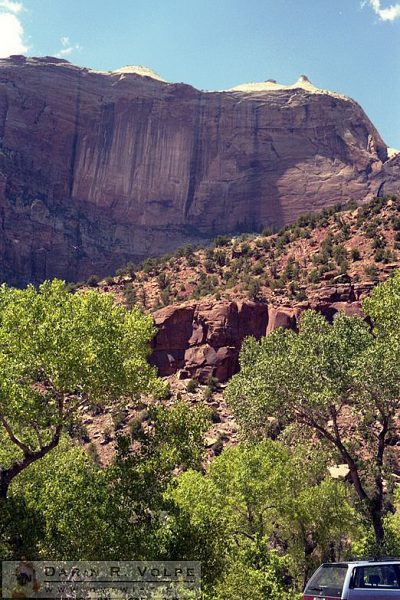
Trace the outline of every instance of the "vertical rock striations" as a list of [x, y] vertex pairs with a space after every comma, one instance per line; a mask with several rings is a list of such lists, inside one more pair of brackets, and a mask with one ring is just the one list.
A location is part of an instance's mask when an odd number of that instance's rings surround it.
[[[238, 89], [222, 92], [202, 92], [184, 84], [168, 84], [145, 69], [102, 73], [76, 67], [65, 61], [48, 57], [27, 59], [18, 56], [0, 61], [0, 275], [3, 280], [19, 285], [57, 276], [76, 281], [94, 272], [104, 276], [127, 261], [164, 253], [186, 242], [206, 241], [218, 234], [259, 229], [267, 224], [279, 227], [294, 220], [300, 213], [354, 198], [360, 200], [376, 192], [383, 182], [377, 178], [387, 157], [386, 146], [362, 110], [353, 100], [315, 89], [304, 77], [292, 87], [272, 84], [261, 89]], [[391, 189], [395, 177], [391, 170]]]

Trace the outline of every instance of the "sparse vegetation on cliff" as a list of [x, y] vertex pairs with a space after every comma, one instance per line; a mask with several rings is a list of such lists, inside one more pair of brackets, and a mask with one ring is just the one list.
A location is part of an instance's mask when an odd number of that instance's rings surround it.
[[[175, 254], [147, 260], [133, 268], [131, 262], [126, 268], [118, 269], [118, 275], [114, 280], [113, 291], [118, 297], [118, 291], [128, 280], [137, 292], [137, 303], [147, 310], [155, 310], [166, 305], [204, 297], [227, 299], [249, 298], [257, 300], [271, 300], [285, 295], [300, 302], [308, 295], [306, 291], [325, 284], [344, 282], [358, 282], [368, 279], [375, 281], [383, 280], [393, 265], [400, 264], [398, 254], [400, 243], [399, 221], [400, 201], [395, 197], [375, 199], [367, 204], [359, 206], [352, 202], [345, 206], [337, 205], [320, 213], [303, 215], [293, 224], [274, 234], [268, 227], [260, 234], [243, 234], [238, 237], [218, 236], [210, 248], [198, 249], [188, 246], [178, 249]], [[146, 307], [141, 301], [139, 292], [145, 289]]]

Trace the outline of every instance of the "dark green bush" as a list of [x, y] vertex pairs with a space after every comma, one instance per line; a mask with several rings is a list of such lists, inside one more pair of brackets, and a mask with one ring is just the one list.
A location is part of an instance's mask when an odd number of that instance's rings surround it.
[[216, 237], [214, 241], [214, 247], [221, 247], [230, 245], [231, 239], [229, 236], [225, 235], [220, 235]]
[[199, 383], [197, 379], [190, 379], [187, 384], [186, 387], [187, 391], [190, 393], [194, 393], [198, 389]]
[[356, 248], [352, 248], [351, 251], [351, 259], [354, 261], [359, 261], [361, 258], [360, 251]]
[[86, 284], [91, 287], [97, 287], [98, 284], [100, 279], [97, 275], [93, 274], [89, 276], [86, 281]]

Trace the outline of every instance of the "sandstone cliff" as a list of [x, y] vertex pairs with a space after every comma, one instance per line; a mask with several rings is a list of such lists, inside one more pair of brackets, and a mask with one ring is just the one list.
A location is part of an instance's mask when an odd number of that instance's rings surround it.
[[177, 373], [180, 378], [196, 378], [204, 382], [210, 375], [224, 381], [237, 371], [240, 347], [247, 336], [262, 337], [279, 327], [296, 329], [301, 312], [310, 308], [318, 311], [331, 321], [337, 312], [362, 316], [362, 301], [375, 285], [386, 280], [400, 265], [400, 198], [377, 198], [356, 208], [352, 206], [340, 211], [332, 209], [303, 217], [277, 234], [243, 235], [238, 238], [222, 238], [216, 241], [215, 247], [193, 251], [179, 251], [173, 256], [147, 262], [144, 269], [131, 272], [130, 268], [116, 277], [98, 283], [101, 292], [111, 292], [117, 301], [129, 305], [135, 302], [144, 310], [153, 314], [158, 331], [154, 340], [152, 360], [164, 377]]
[[304, 310], [313, 309], [319, 312], [331, 321], [336, 313], [343, 312], [348, 315], [362, 316], [361, 300], [372, 290], [373, 284], [342, 285], [330, 286], [319, 289], [310, 302], [271, 304], [264, 302], [240, 301], [200, 302], [178, 307], [174, 306], [166, 307], [153, 314], [158, 331], [154, 341], [154, 349], [150, 361], [157, 367], [160, 376], [168, 376], [178, 372], [181, 378], [194, 378], [204, 383], [211, 377], [215, 377], [222, 382], [227, 381], [239, 368], [239, 356], [241, 345], [246, 337], [253, 336], [258, 339], [270, 333], [279, 327], [296, 330], [299, 317]]
[[[210, 239], [219, 233], [259, 229], [267, 224], [278, 227], [294, 220], [299, 214], [353, 198], [360, 200], [377, 191], [385, 183], [381, 176], [388, 152], [384, 143], [360, 107], [350, 99], [302, 85], [276, 89], [238, 89], [222, 92], [202, 92], [183, 84], [168, 84], [145, 70], [140, 73], [123, 70], [107, 74], [79, 68], [59, 59], [13, 57], [0, 61], [0, 212], [2, 232], [0, 243], [0, 278], [16, 285], [56, 276], [75, 281], [95, 272], [105, 276], [125, 262], [167, 252], [184, 243]], [[396, 186], [398, 167], [390, 169], [390, 189]]]

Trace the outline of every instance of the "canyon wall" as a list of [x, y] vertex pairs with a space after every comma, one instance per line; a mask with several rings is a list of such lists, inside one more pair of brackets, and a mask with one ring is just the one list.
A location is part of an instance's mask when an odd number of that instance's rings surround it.
[[[56, 276], [77, 282], [90, 274], [107, 275], [126, 262], [168, 252], [185, 243], [204, 243], [218, 234], [260, 229], [268, 224], [277, 228], [294, 220], [299, 214], [351, 199], [362, 200], [374, 194], [385, 182], [381, 175], [387, 159], [386, 145], [356, 102], [336, 94], [310, 91], [302, 88], [249, 91], [202, 92], [184, 84], [172, 84], [130, 71], [104, 73], [76, 67], [61, 59], [13, 57], [0, 60], [0, 278], [18, 286]], [[390, 190], [396, 188], [398, 168], [389, 171]]]
[[331, 321], [336, 313], [340, 311], [348, 315], [363, 316], [361, 303], [375, 285], [371, 283], [343, 284], [323, 287], [315, 290], [308, 301], [290, 304], [289, 301], [278, 304], [248, 301], [195, 302], [179, 306], [169, 306], [154, 313], [154, 319], [158, 330], [153, 343], [153, 352], [150, 360], [162, 377], [178, 373], [181, 378], [194, 378], [204, 383], [210, 377], [215, 377], [222, 382], [226, 381], [239, 370], [239, 356], [241, 345], [246, 337], [253, 336], [258, 339], [270, 333], [279, 327], [296, 330], [300, 316], [306, 309], [314, 309]]

